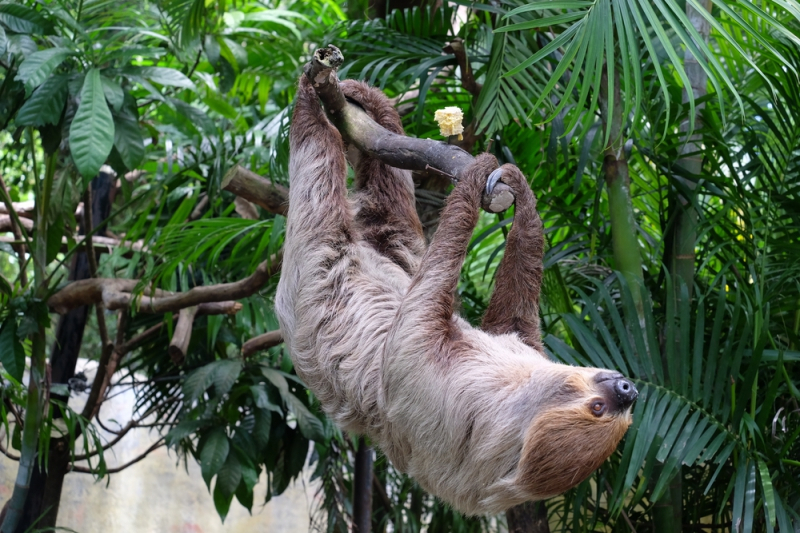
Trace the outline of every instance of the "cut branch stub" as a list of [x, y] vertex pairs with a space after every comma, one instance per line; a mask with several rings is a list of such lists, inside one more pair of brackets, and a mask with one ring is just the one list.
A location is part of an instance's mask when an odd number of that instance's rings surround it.
[[[430, 139], [420, 139], [392, 133], [373, 121], [361, 107], [346, 100], [339, 86], [336, 70], [343, 60], [341, 52], [333, 45], [316, 50], [312, 59], [304, 68], [304, 72], [311, 82], [330, 120], [346, 140], [363, 152], [396, 168], [425, 171], [431, 168], [458, 181], [474, 159], [470, 154], [457, 146]], [[482, 207], [492, 212], [501, 212], [510, 207], [514, 200], [510, 187], [500, 182], [490, 195], [483, 196]]]

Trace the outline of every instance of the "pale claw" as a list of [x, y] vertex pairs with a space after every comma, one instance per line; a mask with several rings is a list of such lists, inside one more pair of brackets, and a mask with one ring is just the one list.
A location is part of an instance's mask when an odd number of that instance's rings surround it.
[[494, 188], [501, 178], [503, 173], [501, 168], [498, 168], [489, 175], [487, 179], [485, 191], [487, 195], [491, 194]]

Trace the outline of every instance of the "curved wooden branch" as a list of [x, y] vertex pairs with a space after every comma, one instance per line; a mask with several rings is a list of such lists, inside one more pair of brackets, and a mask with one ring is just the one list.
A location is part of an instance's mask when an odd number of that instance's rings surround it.
[[[344, 59], [338, 48], [330, 46], [316, 50], [311, 61], [305, 65], [304, 72], [311, 82], [330, 120], [340, 132], [345, 140], [364, 152], [396, 168], [424, 171], [431, 168], [448, 175], [455, 181], [461, 179], [464, 170], [475, 160], [470, 154], [457, 146], [430, 139], [420, 139], [392, 133], [373, 121], [361, 107], [346, 100], [340, 88], [336, 71]], [[513, 194], [507, 185], [499, 182], [490, 197], [482, 199], [484, 208], [493, 212], [501, 212], [513, 204]]]
[[280, 268], [283, 253], [279, 252], [269, 260], [262, 262], [253, 274], [237, 282], [195, 287], [186, 292], [172, 293], [157, 289], [153, 290], [145, 289], [144, 296], [137, 299], [133, 293], [140, 280], [99, 278], [73, 282], [50, 297], [47, 303], [51, 310], [61, 314], [75, 307], [103, 302], [106, 308], [112, 310], [125, 308], [136, 302], [138, 312], [161, 313], [176, 311], [193, 306], [198, 306], [198, 313], [206, 314], [236, 313], [242, 306], [234, 301], [250, 296], [258, 291]]
[[242, 353], [244, 358], [246, 358], [261, 350], [265, 350], [278, 345], [283, 342], [283, 337], [280, 330], [274, 330], [254, 337], [245, 342], [242, 347]]
[[286, 215], [288, 208], [288, 188], [273, 182], [253, 172], [238, 165], [236, 165], [227, 172], [222, 181], [221, 188], [253, 203], [274, 214]]

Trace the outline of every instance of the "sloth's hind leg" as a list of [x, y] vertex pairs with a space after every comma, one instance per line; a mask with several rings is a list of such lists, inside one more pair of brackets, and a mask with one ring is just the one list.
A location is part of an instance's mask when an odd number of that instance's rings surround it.
[[[376, 250], [401, 267], [411, 276], [416, 272], [419, 260], [425, 250], [425, 242], [420, 221], [415, 209], [414, 189], [410, 171], [391, 167], [372, 157], [360, 152], [351, 152], [355, 173], [356, 203], [357, 211], [355, 216], [362, 238]], [[379, 124], [394, 133], [404, 134], [399, 115], [383, 92], [362, 82], [346, 80], [340, 83], [344, 96], [360, 105]]]

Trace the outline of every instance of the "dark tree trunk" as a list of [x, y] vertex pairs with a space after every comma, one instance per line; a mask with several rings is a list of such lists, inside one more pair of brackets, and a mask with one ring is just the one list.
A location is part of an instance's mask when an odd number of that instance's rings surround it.
[[362, 437], [358, 439], [358, 446], [355, 457], [355, 467], [353, 489], [353, 514], [354, 526], [353, 530], [358, 533], [369, 533], [371, 528], [372, 502], [372, 473], [373, 453], [372, 448], [367, 445], [365, 439]]
[[541, 501], [539, 502], [528, 502], [514, 507], [506, 511], [506, 515], [509, 533], [550, 533], [545, 502]]
[[[22, 517], [17, 528], [17, 533], [23, 533], [33, 525], [36, 529], [55, 528], [64, 478], [70, 465], [69, 443], [63, 438], [51, 439], [47, 468], [43, 469], [37, 464], [32, 474], [29, 495], [26, 502]], [[87, 305], [73, 309], [60, 317], [56, 332], [56, 340], [50, 353], [52, 383], [65, 384], [74, 377], [88, 315], [90, 309]], [[98, 223], [108, 218], [111, 208], [111, 196], [115, 180], [113, 175], [102, 171], [92, 181], [92, 220]], [[74, 256], [69, 275], [70, 280], [88, 279], [90, 275], [87, 253], [79, 252]], [[51, 398], [64, 402], [68, 402], [68, 397], [53, 394]], [[100, 226], [95, 235], [106, 236], [105, 228]], [[54, 410], [53, 417], [58, 419], [64, 415], [59, 410]], [[85, 230], [82, 223], [79, 233], [83, 235]]]

